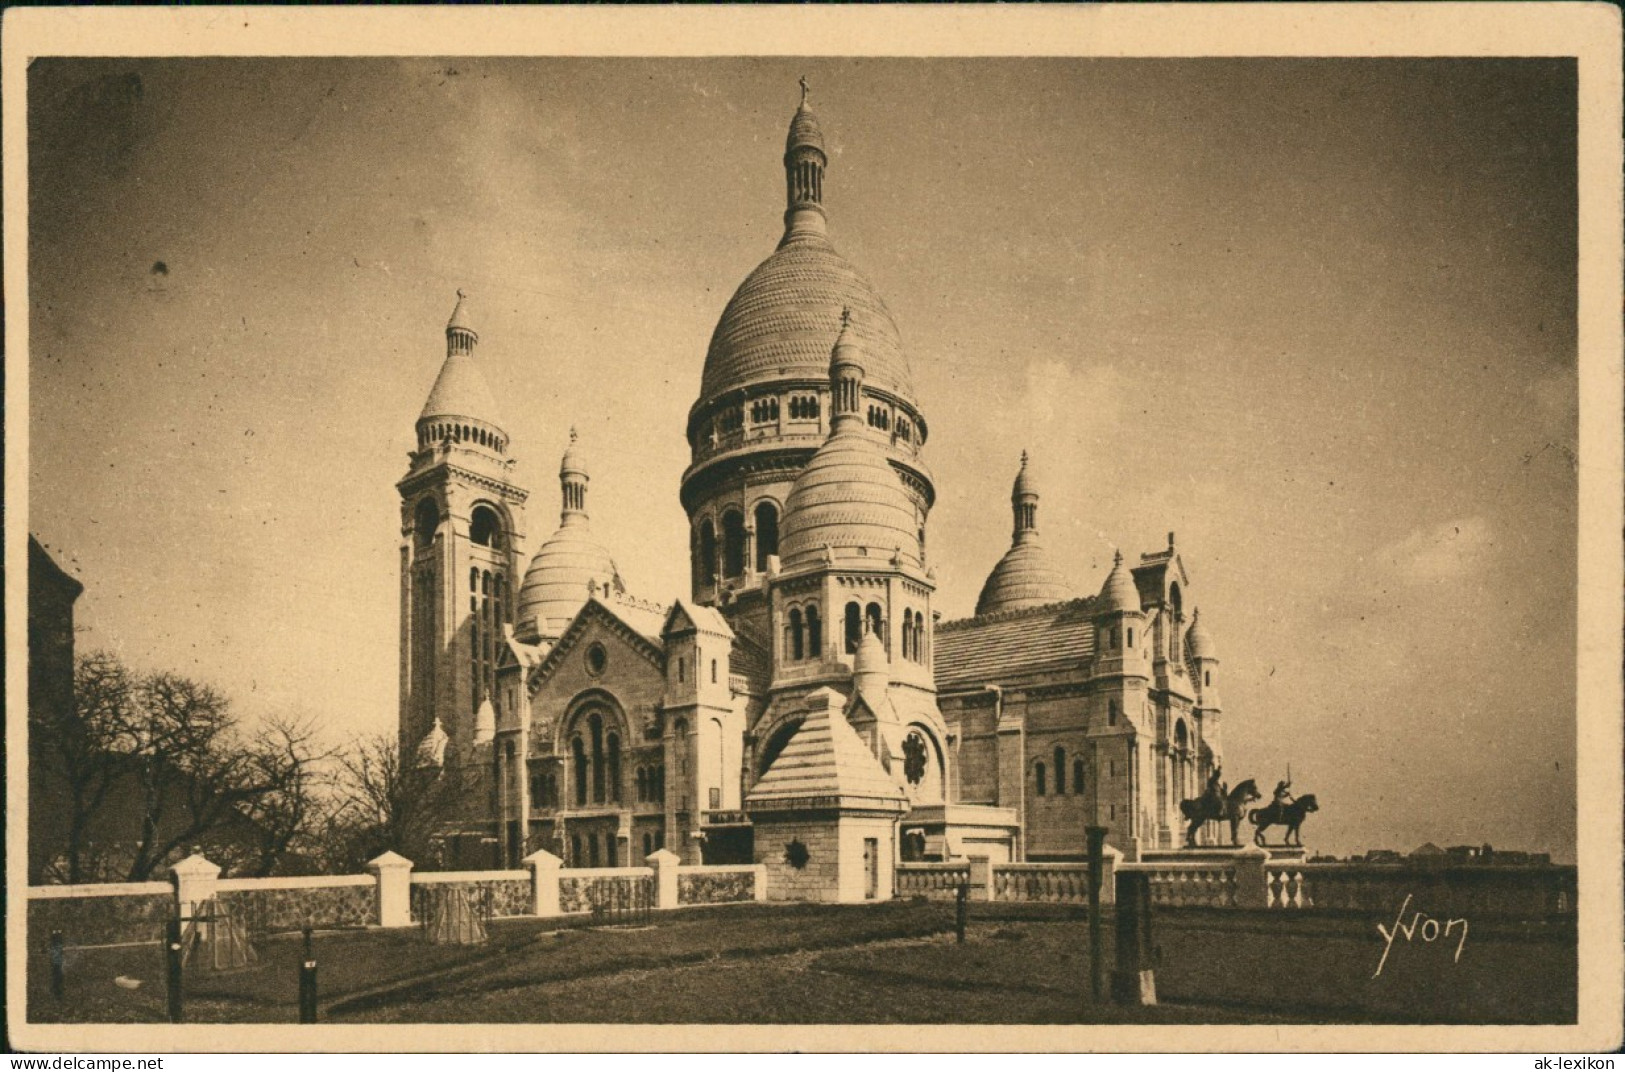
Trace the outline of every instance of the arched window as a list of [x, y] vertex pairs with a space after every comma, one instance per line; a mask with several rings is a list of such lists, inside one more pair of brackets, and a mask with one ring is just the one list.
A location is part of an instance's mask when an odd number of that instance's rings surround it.
[[905, 609], [902, 626], [901, 653], [904, 659], [912, 659], [912, 629], [913, 611]]
[[[885, 633], [881, 607], [877, 602], [870, 602], [865, 611], [867, 629], [885, 642], [887, 638]], [[889, 643], [887, 647], [889, 651]]]
[[642, 836], [642, 843], [644, 856], [646, 857], [652, 854], [653, 839], [651, 833], [645, 832]]
[[617, 734], [611, 733], [607, 736], [607, 773], [609, 802], [620, 803], [622, 798], [620, 755], [620, 741]]
[[845, 610], [845, 648], [847, 653], [855, 653], [862, 633], [862, 610], [856, 601], [847, 603]]
[[595, 834], [589, 834], [587, 840], [589, 852], [589, 856], [588, 867], [597, 868], [600, 864], [599, 837]]
[[1189, 742], [1188, 733], [1184, 720], [1181, 719], [1176, 722], [1175, 731], [1175, 744], [1177, 749], [1181, 751], [1187, 750]]
[[1066, 774], [1065, 749], [1057, 746], [1054, 750], [1054, 762], [1055, 794], [1064, 795], [1066, 791]]
[[571, 852], [571, 858], [570, 862], [573, 867], [577, 867], [581, 866], [582, 860], [582, 854], [581, 839], [579, 834], [572, 834], [570, 840]]
[[1041, 761], [1034, 766], [1036, 796], [1042, 797], [1046, 794], [1046, 773], [1045, 766]]
[[636, 768], [635, 776], [636, 788], [636, 801], [640, 803], [646, 802], [648, 798], [648, 790], [647, 771], [641, 766]]
[[1081, 795], [1084, 790], [1084, 761], [1080, 758], [1074, 758], [1072, 765], [1072, 793]]
[[618, 838], [613, 834], [605, 834], [605, 844], [606, 866], [612, 868], [618, 866]]
[[756, 571], [766, 573], [768, 556], [778, 554], [778, 509], [772, 502], [762, 502], [757, 505], [754, 513], [756, 534]]
[[1116, 699], [1110, 699], [1108, 702], [1108, 725], [1115, 726], [1118, 720], [1119, 710]]
[[711, 677], [711, 684], [718, 684], [718, 660], [713, 658], [710, 663]]
[[816, 604], [809, 604], [806, 608], [805, 622], [807, 639], [806, 643], [807, 657], [816, 659], [821, 658], [822, 644], [822, 631], [818, 608]]
[[677, 667], [677, 679], [680, 684], [685, 682], [686, 674], [686, 661], [684, 657], [679, 657]]
[[730, 578], [739, 576], [744, 572], [745, 562], [745, 534], [743, 517], [739, 512], [730, 510], [722, 517], [723, 541], [723, 575]]
[[578, 806], [585, 804], [587, 800], [588, 776], [588, 763], [585, 745], [581, 737], [577, 735], [572, 740], [571, 747], [575, 778], [575, 801]]
[[717, 554], [717, 544], [715, 530], [710, 518], [702, 522], [699, 535], [697, 555], [697, 572], [702, 586], [713, 586], [716, 580]]
[[425, 498], [419, 502], [415, 512], [414, 527], [414, 538], [416, 547], [420, 551], [427, 550], [432, 544], [441, 519], [438, 506], [433, 498]]
[[804, 651], [803, 618], [800, 609], [791, 609], [789, 617], [788, 635], [790, 658], [800, 660], [804, 658]]
[[664, 764], [654, 767], [652, 797], [655, 802], [663, 802], [665, 797], [664, 772]]
[[1131, 625], [1127, 630], [1127, 642], [1126, 647], [1131, 650], [1135, 647], [1134, 630]]

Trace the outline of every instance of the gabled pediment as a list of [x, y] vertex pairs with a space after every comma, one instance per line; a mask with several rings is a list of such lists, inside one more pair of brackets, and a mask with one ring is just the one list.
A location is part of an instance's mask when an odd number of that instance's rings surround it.
[[662, 675], [665, 671], [665, 655], [662, 646], [616, 613], [612, 605], [605, 604], [595, 596], [590, 598], [577, 613], [558, 640], [528, 677], [527, 687], [532, 696], [574, 652], [580, 650], [589, 636], [607, 635], [619, 641], [622, 646]]

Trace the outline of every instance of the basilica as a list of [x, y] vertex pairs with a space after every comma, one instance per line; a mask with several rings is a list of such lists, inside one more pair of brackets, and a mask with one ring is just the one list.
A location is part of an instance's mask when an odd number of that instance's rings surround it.
[[[685, 430], [692, 458], [677, 489], [689, 521], [690, 592], [663, 604], [629, 594], [611, 552], [617, 536], [592, 529], [589, 453], [572, 432], [559, 466], [558, 500], [539, 505], [515, 479], [512, 446], [476, 352], [479, 336], [462, 294], [446, 328], [447, 356], [416, 423], [416, 448], [401, 482], [400, 746], [409, 764], [460, 781], [463, 810], [443, 832], [449, 866], [509, 867], [541, 848], [577, 867], [625, 867], [664, 847], [688, 863], [762, 863], [772, 898], [847, 901], [889, 896], [895, 862], [989, 857], [996, 861], [1081, 859], [1086, 825], [1105, 826], [1108, 844], [1132, 859], [1182, 838], [1179, 801], [1196, 795], [1221, 762], [1218, 661], [1211, 635], [1190, 604], [1188, 573], [1174, 541], [1133, 561], [1120, 554], [1094, 594], [1081, 594], [1040, 539], [1040, 488], [1023, 454], [1011, 490], [1012, 545], [989, 572], [972, 618], [939, 620], [929, 529], [936, 488], [927, 460], [930, 423], [919, 407], [901, 334], [881, 297], [832, 244], [823, 196], [829, 158], [804, 86], [783, 153], [787, 200], [782, 240], [733, 293], [713, 332]], [[547, 538], [527, 545], [527, 512], [549, 526]]]

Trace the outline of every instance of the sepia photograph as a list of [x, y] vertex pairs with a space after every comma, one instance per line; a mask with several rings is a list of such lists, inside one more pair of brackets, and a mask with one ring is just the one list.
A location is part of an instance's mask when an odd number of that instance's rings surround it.
[[[292, 11], [249, 50], [182, 36], [162, 48], [7, 51], [7, 100], [8, 1014], [12, 1039], [72, 1049], [460, 1049], [493, 1024], [504, 1049], [621, 1048], [637, 1024], [694, 1029], [635, 1048], [1083, 1049], [1086, 1036], [1037, 1030], [1121, 1029], [1088, 1048], [1218, 1048], [1154, 1033], [1184, 1028], [1518, 1028], [1501, 1039], [1619, 1039], [1620, 596], [1617, 168], [1601, 207], [1602, 269], [1584, 255], [1586, 74], [1572, 48], [1335, 51], [1098, 47], [1081, 8], [1044, 14], [1067, 44], [1005, 55], [899, 34], [846, 48], [820, 12], [751, 24], [757, 47], [714, 48], [691, 17], [674, 48], [605, 20], [585, 45], [460, 21], [411, 50], [340, 38], [285, 48]], [[1618, 155], [1618, 47], [1602, 137]], [[1581, 315], [1602, 281], [1602, 333]]]

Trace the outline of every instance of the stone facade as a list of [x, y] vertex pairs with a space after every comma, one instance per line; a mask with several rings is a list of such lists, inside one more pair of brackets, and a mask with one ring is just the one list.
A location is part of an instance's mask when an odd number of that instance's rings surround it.
[[[1131, 856], [1179, 837], [1178, 800], [1196, 795], [1220, 762], [1213, 644], [1187, 617], [1189, 577], [1174, 547], [1113, 568], [1098, 596], [1080, 599], [1039, 538], [1040, 481], [1025, 455], [1011, 493], [1012, 546], [987, 577], [973, 619], [939, 625], [928, 520], [937, 492], [924, 452], [928, 431], [898, 327], [876, 290], [833, 246], [823, 199], [828, 160], [818, 120], [804, 95], [786, 138], [784, 238], [726, 303], [711, 339], [686, 429], [690, 459], [678, 492], [689, 522], [689, 593], [663, 606], [630, 597], [608, 549], [589, 528], [587, 448], [573, 432], [560, 466], [560, 527], [529, 558], [515, 599], [526, 492], [512, 481], [508, 439], [478, 364], [470, 311], [461, 298], [447, 330], [448, 356], [418, 423], [418, 449], [402, 485], [402, 743], [422, 764], [461, 767], [469, 789], [465, 814], [444, 832], [462, 866], [511, 867], [540, 850], [573, 867], [618, 867], [668, 848], [685, 864], [761, 864], [773, 897], [836, 900], [885, 899], [898, 860], [1080, 858], [1086, 824], [1106, 825], [1110, 842]], [[838, 748], [813, 762], [803, 746], [834, 723]]]

